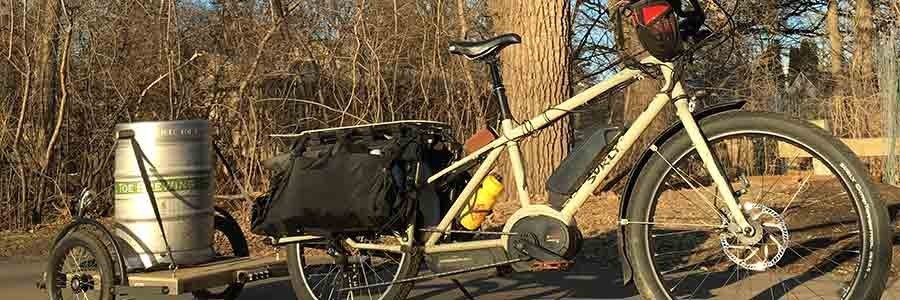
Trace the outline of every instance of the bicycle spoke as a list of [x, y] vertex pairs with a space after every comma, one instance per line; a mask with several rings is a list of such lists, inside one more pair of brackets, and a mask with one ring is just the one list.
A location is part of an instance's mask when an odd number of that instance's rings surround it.
[[[817, 264], [812, 264], [812, 267], [818, 272], [824, 276], [826, 280], [830, 280], [831, 279], [827, 278], [829, 275], [820, 269], [815, 265]], [[826, 260], [828, 260], [833, 263], [837, 266], [840, 266], [840, 264], [836, 262], [829, 257], [825, 257]], [[787, 248], [790, 250], [796, 255], [800, 256], [801, 255], [792, 248]], [[797, 244], [799, 246], [805, 248], [803, 245]], [[835, 281], [837, 280], [833, 280], [831, 281]], [[843, 282], [845, 281], [841, 281], [839, 282]]]
[[340, 275], [341, 275], [343, 270], [339, 268], [336, 277], [335, 282], [336, 284], [334, 285], [332, 285], [332, 287], [329, 293], [328, 299], [331, 299], [336, 287], [337, 282], [338, 284], [338, 280], [340, 280]]
[[[691, 296], [689, 297], [693, 298], [697, 293], [697, 290], [700, 289], [700, 288], [707, 279], [709, 279], [709, 275], [712, 273], [707, 273], [700, 282], [701, 283], [697, 284], [697, 288], [696, 286], [692, 292], [691, 290]], [[730, 279], [730, 276], [729, 277]]]
[[[736, 268], [738, 269], [737, 274], [737, 280], [741, 283], [738, 283], [738, 294], [742, 296], [743, 296], [746, 289], [742, 288], [751, 280], [748, 280], [749, 276], [749, 272], [740, 268]], [[741, 274], [743, 270], [744, 274], [744, 280], [741, 279]], [[749, 299], [746, 297], [741, 297], [738, 299]]]
[[[763, 197], [764, 197], [769, 194], [769, 192], [779, 184], [784, 177], [785, 176], [778, 176], [778, 179], [776, 179], [775, 183], [771, 186], [765, 192], [760, 194], [754, 201], [758, 203], [761, 203], [766, 204]], [[798, 158], [800, 154], [798, 153], [789, 161], [788, 166], [793, 165], [793, 162]]]
[[334, 266], [329, 271], [315, 286], [311, 288], [311, 291], [314, 292], [317, 287], [328, 278], [328, 276], [332, 274], [332, 272], [338, 267]]
[[628, 225], [629, 224], [648, 225], [660, 226], [667, 225], [676, 226], [673, 228], [677, 228], [677, 226], [688, 227], [698, 227], [709, 228], [724, 229], [728, 227], [724, 225], [714, 225], [702, 223], [698, 224], [687, 223], [665, 222], [667, 223], [653, 222], [630, 221], [626, 221]]
[[[770, 272], [770, 275], [773, 275], [778, 278], [778, 280], [783, 290], [785, 295], [790, 296], [791, 294], [791, 289], [784, 285], [787, 280], [784, 277], [780, 276], [778, 272], [779, 268], [777, 265], [773, 267], [776, 269], [776, 272]], [[795, 299], [800, 299], [795, 295], [797, 294], [793, 294]]]
[[[382, 282], [388, 282], [386, 281], [385, 281], [371, 265], [369, 265], [369, 267], [373, 272], [374, 275]], [[364, 264], [367, 265], [369, 264]]]
[[[817, 199], [813, 202], [809, 202], [808, 204], [800, 206], [800, 208], [805, 208], [811, 206], [820, 202], [827, 199], [829, 200], [835, 198], [842, 196], [847, 195], [846, 191], [841, 193], [837, 194], [824, 199]], [[782, 217], [786, 219], [790, 216], [792, 216], [795, 211], [797, 211], [798, 210], [793, 210], [788, 213], [784, 214], [782, 214]]]
[[[724, 220], [728, 220], [722, 214], [715, 206], [715, 205], [706, 198], [700, 190], [695, 187], [689, 180], [685, 178], [685, 174], [679, 169], [676, 167], [667, 159], [660, 153], [656, 147], [651, 147], [651, 151], [655, 152], [672, 170], [676, 172], [676, 173], [700, 198], [702, 200], [718, 214]], [[704, 192], [711, 193], [705, 187], [704, 188]], [[716, 194], [712, 194], [716, 200], [718, 196]]]
[[849, 253], [856, 254], [858, 255], [861, 254], [861, 251], [857, 250], [852, 250], [834, 249], [824, 248], [812, 247], [808, 247], [804, 246], [803, 248], [811, 250], [822, 250], [833, 251]]
[[805, 186], [809, 179], [812, 175], [814, 173], [810, 173], [810, 174], [806, 176], [800, 186], [790, 199], [788, 203], [782, 211], [781, 214], [782, 216], [785, 215], [788, 210], [793, 202], [800, 193]]
[[[703, 264], [697, 263], [694, 267], [689, 273], [688, 275], [682, 277], [669, 291], [672, 292], [688, 277], [693, 275], [695, 274], [689, 274], [701, 266]], [[725, 257], [724, 255], [720, 254], [718, 254], [719, 259], [718, 259], [714, 265], [714, 266], [719, 264]], [[707, 277], [713, 273], [708, 271], [704, 273], [707, 275], [704, 277]], [[700, 274], [705, 274], [703, 273], [697, 273]], [[670, 273], [672, 272], [667, 272]]]
[[[313, 256], [302, 261], [303, 275], [307, 290], [319, 300], [332, 299], [380, 299], [391, 290], [391, 285], [379, 287], [369, 287], [369, 285], [390, 282], [399, 276], [405, 255], [396, 255], [382, 251], [350, 248], [349, 245], [337, 244], [339, 246], [326, 246], [322, 248], [327, 251], [329, 258], [322, 264], [307, 264], [308, 261], [319, 262], [320, 258]], [[373, 239], [360, 237], [361, 242], [385, 244], [385, 239]], [[333, 255], [344, 255], [344, 259], [337, 259]], [[317, 255], [308, 252], [302, 255]], [[355, 287], [363, 287], [356, 291]]]
[[713, 250], [718, 250], [718, 248], [712, 247], [708, 247], [706, 248], [694, 249], [686, 250], [674, 251], [658, 253], [654, 253], [655, 258], [656, 257], [668, 256], [670, 255], [681, 254], [698, 253]]
[[671, 236], [684, 234], [705, 232], [706, 231], [694, 230], [687, 230], [683, 231], [679, 231], [671, 232], [656, 234], [652, 234], [651, 237], [655, 238]]
[[[692, 205], [699, 210], [703, 212], [708, 216], [713, 217], [718, 217], [720, 220], [722, 217], [720, 213], [717, 213], [715, 216], [706, 210], [701, 209], [700, 205], [696, 204], [696, 202], [682, 192], [681, 191], [681, 190], [674, 187], [670, 184], [668, 182], [664, 183], [672, 190], [674, 191]], [[718, 209], [713, 206], [712, 205], [713, 211], [718, 212]]]
[[[724, 285], [722, 286], [724, 287], [728, 286], [728, 282], [730, 282], [731, 278], [733, 278], [735, 274], [740, 267], [736, 265], [732, 265], [729, 269], [733, 269], [726, 280]], [[737, 281], [736, 279], [735, 283]]]
[[[813, 294], [815, 295], [820, 299], [826, 299], [820, 295], [813, 290], [809, 287], [808, 286], [803, 284], [793, 277], [788, 278], [792, 280], [799, 286], [802, 286], [808, 290]], [[776, 266], [775, 265], [776, 269], [780, 269]]]
[[71, 259], [75, 268], [75, 271], [80, 273], [83, 272], [81, 269], [80, 263], [70, 251], [69, 256]]

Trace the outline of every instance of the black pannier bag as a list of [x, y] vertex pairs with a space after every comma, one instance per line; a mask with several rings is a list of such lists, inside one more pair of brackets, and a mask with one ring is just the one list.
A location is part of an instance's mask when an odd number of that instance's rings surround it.
[[418, 208], [420, 219], [423, 212], [421, 198], [430, 202], [438, 197], [430, 195], [434, 189], [422, 188], [422, 184], [430, 174], [425, 172], [439, 166], [430, 166], [422, 161], [436, 155], [429, 152], [435, 139], [428, 127], [393, 125], [329, 131], [302, 136], [294, 145], [290, 153], [277, 156], [266, 164], [273, 172], [270, 192], [254, 203], [252, 220], [254, 233], [277, 237], [307, 234], [326, 235], [338, 233], [378, 231], [403, 227]]

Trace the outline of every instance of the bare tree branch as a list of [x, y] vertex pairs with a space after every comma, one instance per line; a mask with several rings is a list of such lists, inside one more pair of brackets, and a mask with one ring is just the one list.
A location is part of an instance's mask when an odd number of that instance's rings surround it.
[[326, 109], [340, 114], [349, 116], [361, 122], [368, 124], [370, 122], [346, 111], [334, 108], [321, 103], [309, 100], [288, 98], [269, 98], [265, 99], [260, 99], [253, 102], [260, 102], [283, 101], [290, 101], [303, 103], [318, 106]]
[[9, 4], [9, 16], [10, 20], [9, 31], [9, 36], [8, 40], [9, 40], [7, 60], [11, 59], [12, 55], [13, 43], [13, 38], [15, 30], [14, 26], [15, 14], [15, 5], [14, 0], [8, 0]]
[[60, 7], [67, 23], [64, 31], [63, 42], [63, 49], [60, 58], [60, 62], [58, 70], [58, 76], [61, 95], [55, 124], [45, 152], [44, 159], [42, 162], [42, 169], [41, 173], [45, 173], [49, 165], [55, 144], [58, 139], [63, 120], [64, 120], [68, 97], [67, 76], [67, 69], [68, 67], [72, 33], [74, 26], [74, 21], [69, 14], [65, 0], [59, 0]]
[[193, 54], [191, 58], [186, 61], [173, 70], [161, 75], [155, 80], [148, 85], [141, 93], [138, 99], [137, 103], [138, 105], [142, 104], [143, 99], [147, 93], [150, 89], [161, 81], [169, 76], [174, 72], [176, 72], [185, 66], [191, 63], [195, 59], [203, 56], [205, 54], [197, 52]]

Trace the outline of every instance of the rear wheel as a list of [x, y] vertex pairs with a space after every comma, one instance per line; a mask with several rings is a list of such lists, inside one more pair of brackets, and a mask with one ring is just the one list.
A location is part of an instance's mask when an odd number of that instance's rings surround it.
[[701, 121], [701, 127], [713, 153], [738, 195], [738, 200], [754, 230], [749, 234], [737, 233], [717, 190], [686, 133], [679, 135], [660, 146], [641, 173], [627, 211], [626, 238], [638, 288], [645, 297], [656, 299], [695, 299], [718, 298], [745, 299], [878, 299], [883, 291], [891, 258], [890, 245], [891, 232], [886, 210], [861, 163], [846, 146], [823, 131], [808, 124], [769, 113], [730, 112]]
[[54, 300], [75, 299], [90, 299], [113, 300], [114, 276], [112, 259], [110, 254], [99, 238], [88, 232], [78, 231], [69, 234], [58, 243], [51, 252], [45, 276], [50, 299]]
[[[342, 241], [323, 240], [316, 242], [305, 242], [288, 246], [288, 266], [294, 291], [299, 300], [361, 299], [382, 300], [405, 299], [414, 283], [390, 284], [375, 287], [352, 290], [343, 290], [350, 288], [376, 284], [382, 284], [397, 280], [416, 276], [422, 259], [421, 253], [399, 253], [382, 251], [354, 249]], [[402, 239], [396, 236], [374, 235], [366, 237], [354, 237], [355, 242], [385, 244], [389, 245], [408, 244], [409, 239]]]

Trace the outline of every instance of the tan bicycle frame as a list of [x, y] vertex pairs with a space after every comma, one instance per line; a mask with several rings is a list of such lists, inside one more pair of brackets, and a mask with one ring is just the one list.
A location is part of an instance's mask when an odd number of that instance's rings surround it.
[[[516, 194], [521, 206], [514, 216], [524, 211], [551, 213], [566, 224], [570, 224], [575, 214], [619, 162], [625, 152], [629, 150], [666, 105], [674, 99], [677, 114], [718, 189], [721, 199], [726, 205], [733, 221], [742, 229], [750, 228], [733, 194], [729, 193], [731, 187], [718, 168], [698, 125], [692, 115], [681, 83], [673, 80], [674, 67], [673, 63], [664, 63], [651, 56], [642, 60], [643, 64], [659, 66], [664, 78], [663, 90], [654, 97], [644, 112], [639, 115], [625, 133], [616, 141], [615, 145], [583, 184], [567, 201], [559, 212], [544, 205], [533, 205], [527, 192], [526, 171], [517, 142], [559, 120], [590, 100], [629, 80], [644, 78], [641, 71], [627, 68], [565, 101], [518, 125], [508, 119], [501, 121], [500, 137], [428, 178], [428, 183], [432, 183], [476, 160], [483, 159], [470, 180], [433, 232], [427, 238], [424, 247], [425, 253], [433, 253], [504, 247], [506, 238], [438, 244], [443, 233], [447, 231], [482, 181], [492, 169], [503, 150], [507, 151], [516, 186]], [[355, 248], [402, 253], [401, 245], [366, 244], [358, 243], [348, 239], [347, 244]], [[278, 240], [279, 244], [307, 240], [311, 237], [302, 236]], [[671, 87], [670, 94], [666, 93], [667, 87]], [[408, 231], [408, 237], [412, 238], [412, 233]]]

